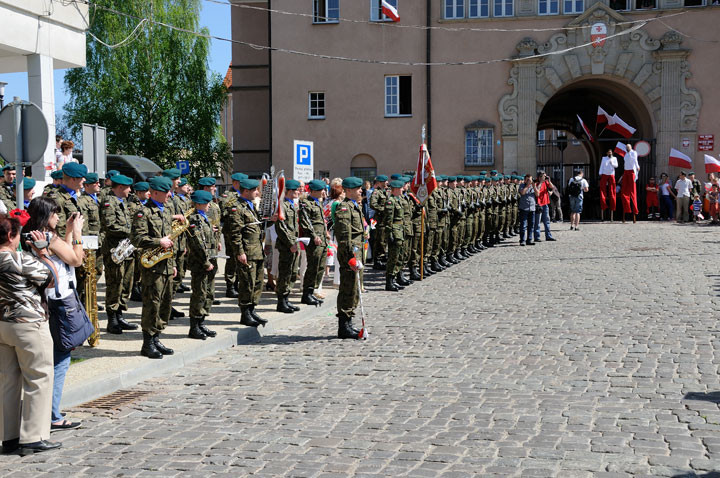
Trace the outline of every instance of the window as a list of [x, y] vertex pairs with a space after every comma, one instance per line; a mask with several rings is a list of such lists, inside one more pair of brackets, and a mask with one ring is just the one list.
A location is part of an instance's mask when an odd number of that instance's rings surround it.
[[[392, 21], [390, 18], [383, 14], [382, 9], [382, 0], [371, 0], [371, 12], [370, 17], [371, 21]], [[398, 7], [398, 0], [386, 0], [390, 5], [396, 8]]]
[[468, 18], [484, 18], [489, 16], [489, 0], [469, 0], [468, 10]]
[[335, 23], [339, 22], [339, 0], [313, 0], [313, 23]]
[[656, 8], [656, 4], [655, 0], [636, 0], [636, 9], [652, 9]]
[[564, 0], [564, 14], [581, 14], [584, 10], [584, 0]]
[[445, 6], [445, 13], [444, 17], [447, 19], [453, 19], [464, 18], [465, 15], [464, 10], [464, 0], [444, 0]]
[[537, 132], [537, 143], [540, 147], [541, 146], [545, 144], [546, 134], [545, 130], [541, 130]]
[[538, 15], [557, 15], [559, 12], [559, 0], [539, 0], [538, 7]]
[[369, 167], [350, 167], [350, 175], [359, 178], [363, 180], [363, 182], [368, 181], [372, 184], [374, 179], [377, 174], [377, 168]]
[[471, 166], [491, 165], [494, 163], [493, 140], [493, 128], [479, 128], [477, 129], [467, 129], [465, 137], [465, 166]]
[[385, 76], [385, 116], [391, 117], [394, 116], [411, 116], [412, 112], [412, 76]]
[[494, 0], [494, 11], [493, 16], [497, 17], [512, 16], [513, 14], [513, 0]]
[[611, 8], [618, 11], [624, 11], [629, 10], [628, 1], [629, 0], [610, 0], [610, 8]]
[[689, 7], [704, 6], [706, 1], [702, 0], [685, 0], [684, 2], [684, 6]]
[[309, 92], [309, 112], [308, 119], [325, 119], [325, 92]]

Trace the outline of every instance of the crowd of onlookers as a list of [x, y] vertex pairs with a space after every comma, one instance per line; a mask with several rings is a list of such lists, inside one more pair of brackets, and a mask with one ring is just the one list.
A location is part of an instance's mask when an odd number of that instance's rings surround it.
[[695, 222], [710, 219], [711, 223], [716, 224], [720, 223], [720, 218], [718, 217], [719, 179], [713, 172], [708, 175], [708, 181], [704, 183], [697, 179], [694, 172], [681, 171], [673, 184], [667, 173], [662, 173], [658, 181], [653, 177], [649, 178], [646, 188], [646, 211], [648, 220], [662, 220], [667, 221], [674, 220], [680, 223], [687, 222]]

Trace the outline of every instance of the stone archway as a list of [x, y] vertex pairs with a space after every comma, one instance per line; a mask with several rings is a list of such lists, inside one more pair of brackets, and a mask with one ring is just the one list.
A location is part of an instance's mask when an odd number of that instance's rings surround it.
[[[584, 13], [572, 21], [567, 26], [588, 27], [554, 34], [546, 43], [541, 45], [531, 38], [525, 38], [515, 47], [519, 53], [512, 66], [508, 83], [513, 86], [513, 92], [502, 97], [498, 106], [501, 121], [504, 163], [504, 169], [531, 172], [535, 167], [536, 130], [542, 110], [551, 98], [574, 84], [584, 82], [598, 90], [604, 89], [619, 93], [633, 91], [637, 108], [648, 111], [647, 125], [653, 129], [646, 133], [657, 139], [658, 167], [666, 167], [669, 148], [679, 146], [680, 136], [695, 138], [697, 134], [697, 120], [702, 101], [698, 92], [687, 87], [684, 81], [691, 76], [687, 60], [690, 50], [681, 48], [682, 38], [677, 32], [669, 31], [660, 40], [652, 39], [645, 30], [633, 27], [626, 18], [602, 3], [596, 3]], [[601, 45], [589, 45], [591, 41], [590, 27], [599, 23], [605, 24], [609, 38]], [[554, 52], [564, 52], [539, 58], [534, 55]], [[580, 45], [588, 45], [567, 52], [562, 51]]]

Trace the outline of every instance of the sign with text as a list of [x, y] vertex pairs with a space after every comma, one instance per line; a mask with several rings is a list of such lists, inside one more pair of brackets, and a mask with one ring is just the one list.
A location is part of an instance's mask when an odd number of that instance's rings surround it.
[[305, 182], [311, 181], [314, 177], [313, 163], [314, 143], [311, 141], [307, 141], [295, 140], [293, 149], [294, 153], [294, 160], [293, 179]]
[[698, 135], [698, 151], [713, 151], [714, 147], [714, 134], [707, 134], [705, 135]]
[[190, 172], [190, 168], [189, 161], [185, 160], [181, 160], [176, 162], [176, 166], [180, 171], [182, 175], [186, 175]]

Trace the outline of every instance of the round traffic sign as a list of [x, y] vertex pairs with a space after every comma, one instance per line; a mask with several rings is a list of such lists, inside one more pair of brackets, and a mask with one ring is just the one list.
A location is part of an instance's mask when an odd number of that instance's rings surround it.
[[644, 157], [650, 154], [651, 148], [650, 144], [646, 141], [640, 141], [635, 144], [635, 150], [636, 152], [639, 157]]
[[[15, 101], [5, 106], [0, 112], [0, 154], [6, 161], [14, 163], [20, 160], [26, 163], [33, 163], [42, 160], [48, 147], [49, 131], [48, 124], [41, 109], [33, 103], [26, 101]], [[22, 147], [23, 153], [23, 158], [16, 158], [17, 150], [17, 140], [15, 120], [16, 108], [21, 108]]]

